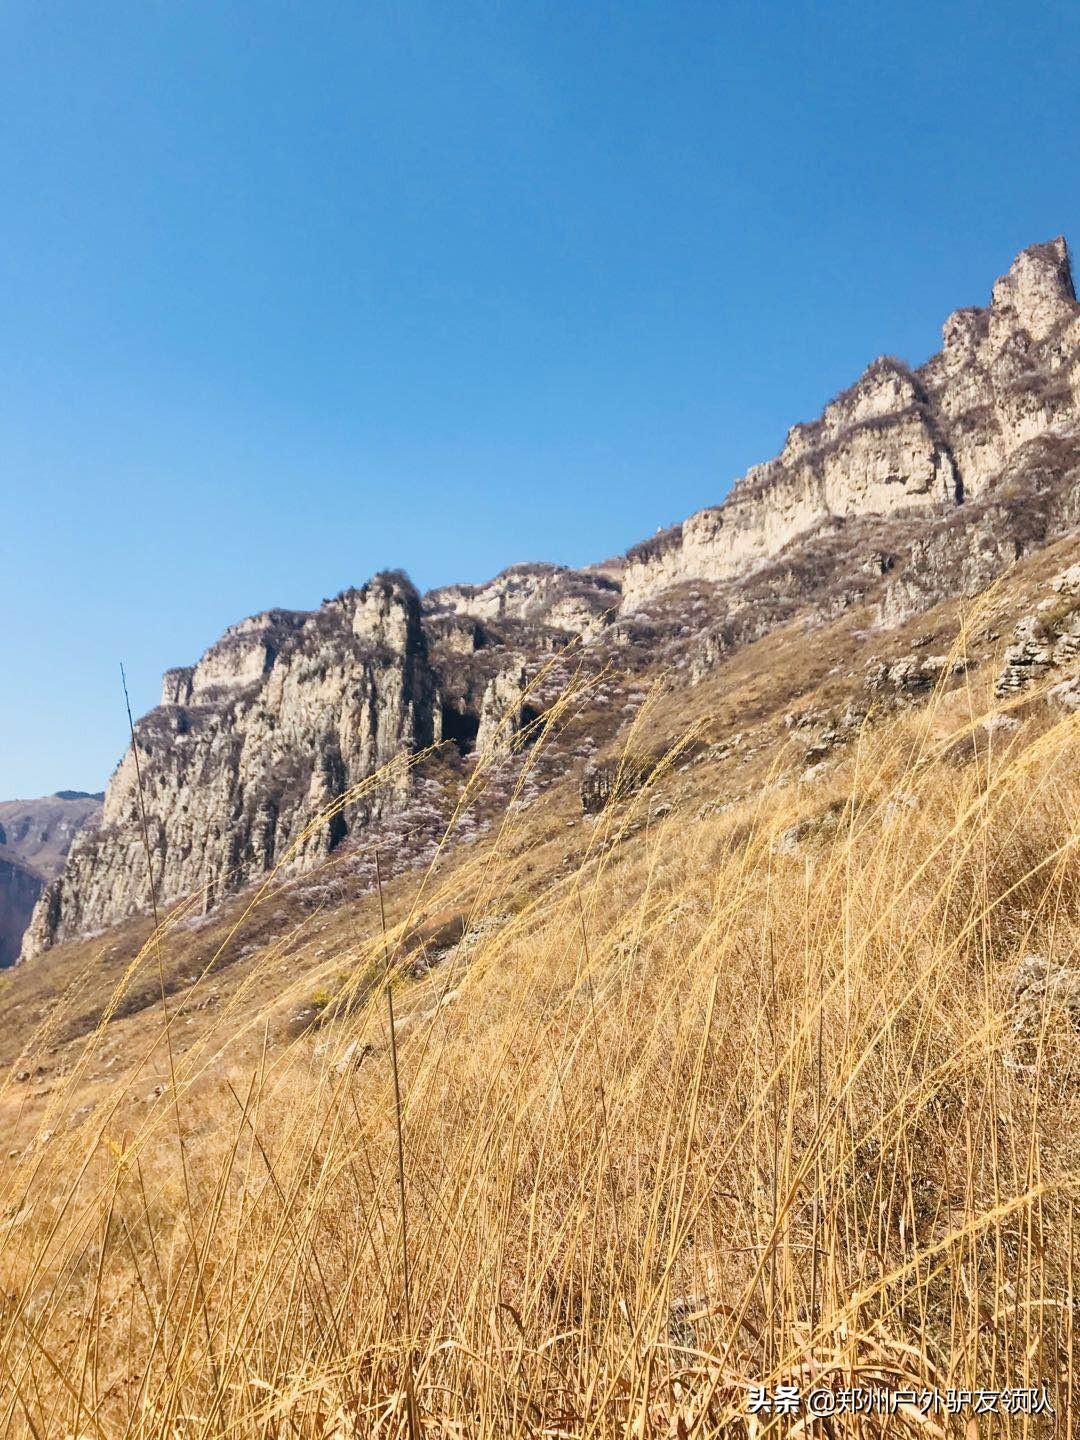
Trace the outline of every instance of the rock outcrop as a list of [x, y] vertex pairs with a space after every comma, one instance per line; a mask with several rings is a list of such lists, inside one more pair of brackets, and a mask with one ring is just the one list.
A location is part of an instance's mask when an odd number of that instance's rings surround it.
[[587, 815], [597, 815], [608, 806], [616, 803], [643, 788], [657, 774], [664, 764], [665, 756], [656, 754], [623, 754], [616, 758], [587, 764], [580, 783], [579, 792], [583, 813]]
[[634, 607], [659, 590], [685, 580], [721, 580], [745, 573], [827, 518], [957, 506], [983, 493], [1019, 448], [1045, 434], [1074, 428], [1080, 391], [1080, 320], [1064, 238], [1025, 250], [993, 290], [989, 308], [956, 311], [944, 324], [942, 350], [916, 371], [889, 356], [873, 362], [856, 384], [827, 405], [819, 421], [793, 426], [781, 454], [737, 481], [725, 503], [698, 512], [682, 524], [631, 550], [623, 575], [624, 606]]
[[[23, 949], [27, 957], [66, 937], [88, 933], [158, 901], [198, 895], [206, 908], [279, 865], [309, 868], [375, 823], [408, 813], [410, 780], [406, 771], [362, 800], [349, 798], [354, 787], [390, 760], [439, 746], [452, 765], [466, 767], [479, 749], [506, 767], [522, 754], [566, 672], [561, 651], [598, 676], [664, 666], [675, 684], [694, 683], [732, 652], [796, 617], [809, 626], [863, 605], [868, 624], [895, 625], [946, 596], [980, 590], [1019, 557], [1080, 525], [1080, 314], [1063, 239], [1026, 250], [994, 287], [988, 308], [956, 311], [945, 324], [941, 351], [916, 370], [893, 358], [878, 359], [812, 423], [793, 426], [780, 455], [738, 480], [727, 499], [616, 559], [579, 571], [546, 564], [514, 565], [484, 585], [449, 585], [421, 598], [401, 573], [384, 574], [311, 612], [268, 611], [235, 625], [195, 664], [165, 673], [160, 706], [135, 725], [135, 741], [109, 783], [101, 826], [75, 843], [62, 875], [40, 895]], [[869, 704], [897, 703], [934, 687], [946, 662], [911, 656], [868, 674]], [[590, 765], [582, 783], [582, 807], [593, 814], [652, 773], [642, 765]], [[1003, 693], [1011, 693], [1044, 663], [1046, 614], [1017, 645]], [[137, 750], [152, 867], [141, 832]], [[333, 819], [317, 818], [340, 799]]]
[[1080, 670], [1080, 563], [1054, 576], [1049, 587], [1051, 593], [1042, 600], [1033, 612], [1023, 617], [1016, 625], [1011, 643], [1005, 653], [1003, 668], [996, 682], [995, 692], [1000, 699], [1017, 695], [1045, 677], [1049, 677], [1055, 682], [1048, 691], [1053, 698], [1068, 709], [1080, 709], [1080, 687], [1077, 683], [1077, 674]]
[[[100, 825], [75, 845], [63, 873], [41, 895], [22, 945], [25, 959], [68, 937], [87, 934], [133, 913], [195, 895], [204, 910], [276, 867], [304, 869], [318, 863], [356, 832], [407, 805], [411, 780], [405, 768], [363, 798], [349, 798], [356, 786], [392, 761], [443, 744], [462, 757], [478, 749], [509, 755], [538, 716], [526, 698], [527, 654], [544, 656], [567, 644], [619, 594], [610, 581], [550, 567], [524, 567], [479, 591], [478, 614], [505, 618], [485, 622], [470, 612], [470, 587], [420, 597], [405, 575], [388, 572], [325, 603], [314, 613], [271, 610], [231, 626], [195, 665], [166, 671], [159, 706], [135, 724], [135, 739], [108, 784]], [[321, 824], [317, 817], [339, 803], [335, 813]], [[142, 832], [139, 781], [148, 837]]]
[[281, 861], [305, 865], [335, 849], [357, 817], [347, 809], [308, 835], [311, 818], [397, 754], [416, 751], [440, 738], [440, 715], [416, 591], [402, 575], [382, 575], [358, 590], [348, 590], [310, 615], [273, 611], [230, 628], [193, 668], [167, 672], [161, 706], [137, 722], [135, 730], [153, 873], [152, 880], [141, 829], [139, 780], [134, 749], [129, 749], [108, 785], [100, 827], [74, 847], [63, 875], [42, 897], [27, 935], [24, 957], [62, 938], [110, 923], [150, 904], [200, 892], [206, 907]]
[[425, 599], [425, 609], [435, 613], [443, 611], [489, 620], [514, 619], [579, 634], [596, 632], [621, 603], [621, 588], [617, 577], [620, 566], [615, 563], [591, 570], [575, 571], [559, 566], [544, 564], [521, 564], [512, 566], [484, 585], [452, 585], [431, 591]]

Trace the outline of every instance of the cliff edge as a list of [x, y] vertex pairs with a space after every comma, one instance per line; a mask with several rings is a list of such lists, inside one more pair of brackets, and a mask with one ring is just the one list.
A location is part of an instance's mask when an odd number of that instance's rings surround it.
[[[993, 288], [987, 308], [958, 310], [945, 321], [942, 349], [917, 370], [892, 357], [879, 358], [813, 422], [793, 426], [779, 455], [737, 480], [726, 500], [602, 565], [579, 571], [545, 564], [514, 565], [485, 585], [450, 585], [421, 597], [401, 572], [382, 574], [309, 613], [273, 610], [234, 624], [196, 664], [166, 672], [159, 706], [135, 724], [135, 740], [110, 780], [100, 826], [77, 838], [63, 871], [38, 898], [22, 949], [24, 958], [149, 906], [198, 894], [205, 909], [279, 865], [305, 869], [417, 797], [408, 772], [359, 799], [355, 788], [387, 762], [434, 748], [461, 772], [478, 746], [511, 751], [539, 714], [529, 680], [568, 644], [595, 671], [666, 664], [679, 683], [691, 683], [730, 652], [801, 612], [808, 624], [857, 605], [869, 606], [878, 626], [894, 625], [945, 596], [976, 591], [1021, 556], [1080, 525], [1080, 318], [1065, 240], [1060, 238], [1026, 249]], [[142, 834], [135, 751], [142, 780], [150, 858]], [[334, 818], [314, 825], [312, 819], [337, 802]]]

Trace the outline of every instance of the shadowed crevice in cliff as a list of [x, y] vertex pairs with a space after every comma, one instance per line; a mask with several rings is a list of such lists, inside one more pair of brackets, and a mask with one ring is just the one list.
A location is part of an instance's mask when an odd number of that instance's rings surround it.
[[471, 711], [444, 702], [441, 708], [442, 738], [453, 744], [462, 756], [470, 754], [474, 751], [480, 726], [480, 717]]

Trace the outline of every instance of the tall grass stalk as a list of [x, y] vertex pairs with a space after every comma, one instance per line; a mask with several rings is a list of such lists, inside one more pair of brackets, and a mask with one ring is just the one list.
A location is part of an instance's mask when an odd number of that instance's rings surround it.
[[[0, 1434], [13, 1437], [263, 1437], [755, 1436], [796, 1432], [790, 1421], [747, 1412], [751, 1385], [908, 1388], [1046, 1386], [1055, 1419], [999, 1415], [995, 1435], [1067, 1434], [1076, 1421], [1077, 1194], [1080, 1183], [1080, 1054], [1070, 984], [1080, 982], [1079, 765], [1076, 720], [1028, 721], [1007, 746], [986, 744], [973, 703], [970, 723], [947, 731], [928, 713], [876, 725], [826, 781], [802, 786], [776, 771], [741, 801], [719, 810], [671, 765], [588, 827], [576, 820], [571, 863], [562, 863], [545, 805], [509, 811], [489, 842], [442, 852], [430, 872], [382, 883], [323, 956], [302, 927], [270, 939], [211, 1010], [201, 1010], [209, 971], [264, 902], [259, 890], [171, 1007], [124, 1017], [123, 993], [177, 934], [166, 915], [28, 1131], [5, 1081], [0, 1208]], [[964, 1434], [962, 1421], [905, 1411], [834, 1419], [831, 1435]], [[168, 1104], [146, 1095], [156, 1047], [185, 1032], [192, 1040], [169, 1061]], [[417, 966], [418, 934], [458, 915], [465, 939]], [[122, 1039], [112, 1090], [80, 1114], [81, 1098]], [[318, 985], [338, 985], [317, 1026], [290, 1024]], [[1022, 985], [1032, 957], [1056, 980], [1033, 1001]], [[75, 984], [37, 1034], [47, 1043], [78, 1001]]]

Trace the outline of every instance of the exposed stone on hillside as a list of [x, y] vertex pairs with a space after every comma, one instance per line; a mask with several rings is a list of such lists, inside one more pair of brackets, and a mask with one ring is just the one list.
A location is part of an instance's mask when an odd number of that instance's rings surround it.
[[[439, 765], [460, 774], [483, 752], [509, 775], [573, 666], [595, 678], [588, 743], [550, 763], [576, 766], [584, 808], [594, 813], [650, 773], [591, 759], [599, 742], [610, 743], [634, 705], [632, 676], [663, 673], [670, 686], [694, 684], [746, 645], [791, 621], [810, 628], [861, 606], [867, 629], [894, 626], [952, 594], [976, 594], [1019, 558], [1080, 526], [1080, 317], [1063, 240], [1026, 250], [994, 287], [989, 308], [957, 311], [945, 324], [942, 351], [916, 371], [894, 358], [880, 358], [814, 422], [793, 427], [780, 455], [738, 480], [728, 499], [611, 561], [580, 571], [544, 564], [514, 565], [483, 585], [447, 585], [421, 598], [402, 574], [384, 574], [308, 613], [273, 609], [231, 626], [197, 663], [166, 672], [160, 706], [136, 724], [157, 896], [162, 902], [199, 893], [206, 908], [282, 863], [298, 870], [422, 810], [425, 817], [401, 857], [427, 854], [440, 821], [438, 780], [400, 777], [321, 824], [314, 817], [389, 760], [439, 746]], [[41, 896], [27, 938], [26, 955], [148, 907], [151, 887], [139, 820], [134, 756], [129, 750], [110, 783], [101, 828], [75, 844], [63, 876]], [[893, 658], [867, 671], [867, 706], [905, 703], [949, 678], [942, 656]], [[1033, 627], [1001, 693], [1011, 693], [1057, 654]], [[834, 717], [798, 735], [812, 774], [848, 731]], [[1070, 704], [1071, 671], [1058, 682], [1061, 703]]]
[[1020, 693], [1045, 676], [1061, 677], [1054, 689], [1055, 698], [1069, 709], [1079, 708], [1080, 698], [1076, 691], [1074, 671], [1080, 668], [1080, 563], [1053, 577], [1049, 587], [1051, 593], [1042, 600], [1033, 612], [1026, 615], [1015, 626], [1012, 643], [1005, 652], [1004, 665], [995, 685], [996, 694], [1003, 698]]
[[722, 505], [698, 512], [680, 526], [630, 551], [623, 579], [624, 603], [632, 607], [664, 587], [689, 579], [725, 580], [764, 561], [827, 517], [891, 513], [937, 506], [953, 507], [982, 493], [1020, 447], [1042, 435], [1074, 426], [1080, 385], [1080, 307], [1076, 302], [1065, 243], [1061, 238], [1023, 252], [993, 289], [989, 309], [956, 311], [945, 323], [942, 350], [916, 372], [888, 357], [876, 360], [853, 387], [830, 402], [817, 422], [793, 426], [778, 458], [749, 470]]
[[802, 751], [804, 764], [813, 765], [825, 760], [837, 747], [845, 745], [857, 736], [868, 719], [865, 707], [849, 705], [839, 714], [828, 710], [815, 710], [787, 713], [783, 719], [793, 741]]
[[823, 810], [800, 818], [783, 829], [773, 842], [774, 853], [781, 855], [795, 855], [810, 838], [823, 838], [835, 834], [843, 822], [845, 806], [840, 802], [833, 802]]
[[597, 815], [608, 806], [626, 798], [642, 788], [654, 777], [665, 759], [662, 755], [621, 753], [614, 757], [589, 764], [584, 771], [579, 789], [583, 812], [590, 815]]
[[[276, 611], [231, 628], [190, 672], [171, 672], [164, 689], [171, 701], [139, 720], [136, 730], [157, 896], [163, 902], [200, 891], [206, 906], [282, 861], [310, 865], [340, 843], [367, 811], [354, 807], [307, 834], [313, 816], [393, 757], [428, 746], [441, 736], [441, 715], [416, 592], [404, 577], [384, 574], [358, 590], [349, 590], [306, 617]], [[75, 846], [63, 876], [42, 898], [24, 948], [29, 955], [60, 938], [106, 924], [150, 903], [151, 881], [141, 833], [135, 757], [130, 748], [108, 786], [101, 827]]]
[[877, 661], [869, 663], [864, 686], [870, 694], [875, 695], [910, 698], [928, 694], [948, 676], [964, 674], [965, 665], [962, 659], [951, 660], [945, 655], [922, 655], [914, 653], [891, 662]]

